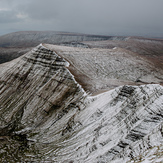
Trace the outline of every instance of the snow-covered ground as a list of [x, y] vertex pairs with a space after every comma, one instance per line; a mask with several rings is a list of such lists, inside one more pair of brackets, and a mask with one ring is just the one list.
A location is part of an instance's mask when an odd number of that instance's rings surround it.
[[163, 80], [163, 70], [158, 68], [151, 62], [144, 58], [139, 55], [127, 50], [121, 48], [111, 49], [107, 49], [93, 48], [89, 49], [85, 48], [77, 48], [71, 47], [59, 46], [44, 44], [44, 46], [55, 51], [59, 55], [66, 59], [70, 64], [70, 70], [74, 75], [79, 83], [87, 90], [91, 92], [98, 92], [99, 90], [112, 89], [118, 86], [128, 84], [134, 85], [138, 85], [144, 83], [161, 83]]
[[[136, 82], [137, 79], [142, 80], [145, 78], [146, 82], [154, 82], [158, 83], [162, 80], [160, 71], [148, 62], [139, 56], [129, 53], [123, 49], [119, 48], [113, 49], [90, 49], [48, 45], [40, 45], [17, 60], [0, 66], [4, 68], [0, 73], [0, 157], [0, 161], [29, 162], [84, 162], [88, 163], [101, 162], [115, 162], [119, 163], [134, 162], [162, 162], [163, 142], [163, 125], [163, 86], [156, 84], [149, 84], [133, 86], [134, 83], [144, 84], [142, 82]], [[92, 96], [89, 93], [104, 89], [112, 89], [111, 90]], [[114, 89], [110, 86], [114, 84]], [[90, 92], [87, 93], [82, 88]], [[82, 80], [86, 80], [84, 84]]]

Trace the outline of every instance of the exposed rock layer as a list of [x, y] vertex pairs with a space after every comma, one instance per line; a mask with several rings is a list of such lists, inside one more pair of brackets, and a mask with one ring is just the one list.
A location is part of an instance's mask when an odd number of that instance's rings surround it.
[[121, 86], [112, 90], [96, 96], [91, 96], [87, 95], [80, 85], [75, 81], [74, 77], [66, 67], [69, 66], [69, 63], [52, 51], [40, 45], [19, 59], [10, 63], [9, 69], [1, 71], [0, 76], [0, 139], [1, 143], [0, 158], [1, 162], [9, 162], [12, 160], [15, 162], [32, 161], [37, 162], [43, 161], [44, 162], [109, 162], [113, 161], [120, 162], [144, 161], [145, 159], [152, 162], [163, 160], [162, 155], [163, 148], [162, 143], [163, 130], [162, 126], [163, 118], [163, 87], [157, 84], [153, 84], [138, 86]]

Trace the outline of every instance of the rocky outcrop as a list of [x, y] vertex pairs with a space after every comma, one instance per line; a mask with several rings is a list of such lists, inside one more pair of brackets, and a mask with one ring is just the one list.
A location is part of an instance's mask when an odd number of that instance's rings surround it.
[[162, 161], [162, 141], [163, 131], [162, 127], [163, 118], [162, 114], [163, 102], [163, 87], [158, 84], [151, 84], [139, 86], [128, 86], [130, 85], [121, 86], [107, 92], [94, 96], [87, 95], [82, 87], [76, 82], [75, 78], [68, 69], [69, 63], [61, 57], [55, 52], [48, 49], [41, 44], [31, 51], [15, 61], [10, 62], [7, 70], [4, 68], [0, 75], [0, 154], [0, 162], [7, 162], [75, 162], [130, 162], [143, 161], [147, 160], [153, 162]]

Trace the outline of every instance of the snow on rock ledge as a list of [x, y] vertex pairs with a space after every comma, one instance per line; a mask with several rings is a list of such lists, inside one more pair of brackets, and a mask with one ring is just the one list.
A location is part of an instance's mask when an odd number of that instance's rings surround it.
[[81, 87], [74, 79], [74, 78], [66, 68], [68, 64], [64, 59], [60, 57], [52, 51], [45, 48], [41, 45], [40, 45], [23, 56], [21, 60], [11, 68], [1, 77], [0, 86], [0, 99], [1, 107], [0, 114], [3, 115], [0, 122], [1, 126], [5, 126], [11, 123], [15, 129], [20, 127], [15, 126], [16, 121], [15, 116], [19, 116], [21, 125], [25, 125], [36, 126], [35, 122], [39, 124], [42, 119], [39, 117], [51, 117], [52, 112], [56, 111], [56, 117], [52, 120], [60, 118], [64, 113], [59, 112], [67, 112], [66, 110], [62, 109], [63, 105], [65, 109], [72, 103], [76, 101], [80, 100], [85, 93]]
[[162, 154], [163, 148], [162, 143], [163, 130], [162, 126], [163, 118], [163, 87], [156, 84], [137, 86], [122, 86], [112, 90], [96, 96], [88, 96], [67, 69], [67, 63], [64, 59], [60, 57], [54, 52], [40, 45], [24, 56], [11, 68], [5, 71], [7, 72], [0, 75], [0, 139], [1, 143], [0, 146], [1, 162], [12, 160], [16, 162], [30, 161], [39, 162], [121, 162], [148, 161], [150, 162], [163, 161]]

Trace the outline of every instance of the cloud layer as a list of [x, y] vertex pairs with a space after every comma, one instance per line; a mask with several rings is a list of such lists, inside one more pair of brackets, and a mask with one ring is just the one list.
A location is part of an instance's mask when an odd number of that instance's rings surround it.
[[87, 33], [97, 34], [116, 35], [144, 35], [158, 36], [163, 37], [163, 9], [162, 11], [163, 1], [161, 0], [67, 0], [26, 0], [0, 0], [0, 34], [2, 34], [14, 31], [25, 30], [44, 30], [65, 31]]

